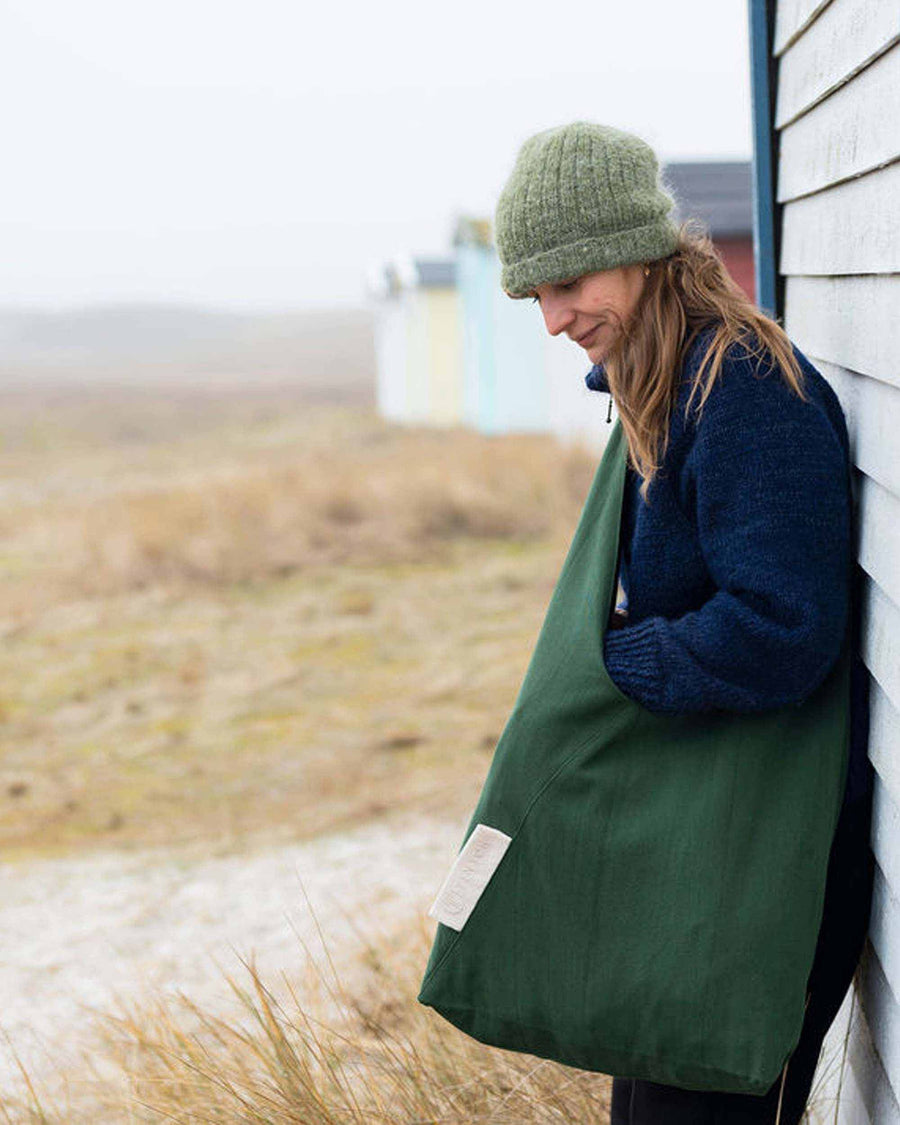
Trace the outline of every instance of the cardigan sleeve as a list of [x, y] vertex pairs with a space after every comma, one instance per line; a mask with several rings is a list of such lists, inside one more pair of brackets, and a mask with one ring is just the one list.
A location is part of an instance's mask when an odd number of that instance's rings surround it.
[[717, 710], [755, 711], [804, 700], [825, 677], [839, 654], [849, 610], [852, 502], [845, 424], [835, 398], [843, 436], [811, 389], [806, 403], [789, 388], [778, 370], [757, 374], [750, 358], [736, 360], [726, 352], [723, 369], [704, 405], [684, 466], [692, 487], [700, 548], [715, 590], [703, 605], [674, 619], [652, 616], [605, 634], [603, 649], [608, 674], [622, 691], [654, 711], [677, 712]]

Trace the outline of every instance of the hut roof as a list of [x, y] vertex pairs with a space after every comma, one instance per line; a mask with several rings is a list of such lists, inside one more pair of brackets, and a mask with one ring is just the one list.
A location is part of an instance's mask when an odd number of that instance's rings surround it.
[[708, 161], [704, 162], [670, 162], [662, 167], [662, 176], [675, 198], [678, 220], [696, 217], [706, 224], [712, 237], [751, 235], [753, 228], [752, 188], [752, 167], [750, 161]]

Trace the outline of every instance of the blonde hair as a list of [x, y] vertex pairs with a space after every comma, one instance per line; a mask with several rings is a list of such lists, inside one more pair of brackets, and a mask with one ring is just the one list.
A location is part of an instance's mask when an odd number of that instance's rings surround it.
[[623, 324], [602, 363], [627, 438], [629, 462], [644, 479], [639, 490], [644, 500], [667, 449], [670, 420], [685, 357], [698, 334], [708, 329], [714, 330], [701, 362], [693, 378], [685, 409], [686, 418], [695, 395], [700, 394], [695, 413], [698, 420], [715, 379], [719, 376], [725, 351], [734, 344], [744, 345], [749, 356], [772, 359], [791, 389], [806, 402], [804, 375], [782, 326], [759, 309], [733, 280], [705, 228], [694, 218], [680, 224], [677, 249], [669, 256], [649, 263], [643, 291], [628, 323]]

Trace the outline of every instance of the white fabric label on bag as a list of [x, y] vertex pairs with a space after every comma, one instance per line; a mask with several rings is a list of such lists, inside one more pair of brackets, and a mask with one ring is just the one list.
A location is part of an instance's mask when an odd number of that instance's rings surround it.
[[429, 915], [445, 925], [458, 931], [462, 929], [506, 851], [512, 837], [495, 828], [479, 823], [475, 827], [457, 857], [434, 902], [428, 911]]

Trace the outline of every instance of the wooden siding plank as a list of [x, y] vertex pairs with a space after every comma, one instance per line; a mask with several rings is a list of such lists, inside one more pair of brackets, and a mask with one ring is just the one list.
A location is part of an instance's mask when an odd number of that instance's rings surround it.
[[[858, 994], [854, 1009], [848, 1044], [848, 1063], [862, 1102], [866, 1109], [868, 1118], [872, 1125], [898, 1125], [900, 1121], [900, 1108], [875, 1047], [871, 1030], [863, 1007], [861, 995]], [[856, 1118], [846, 1113], [843, 1103], [840, 1108], [839, 1121], [851, 1125], [860, 1125]]]
[[[842, 1078], [836, 1117], [834, 1108], [825, 1107], [825, 1112], [821, 1117], [811, 1117], [810, 1125], [877, 1125], [869, 1113], [864, 1094], [848, 1057]], [[888, 1124], [889, 1118], [884, 1116], [878, 1120]], [[882, 1081], [886, 1084], [886, 1078], [882, 1075]]]
[[[853, 463], [864, 474], [896, 497], [900, 497], [900, 462], [895, 453], [896, 434], [900, 433], [900, 372], [897, 386], [858, 374], [809, 354], [801, 348], [835, 391], [845, 414]], [[895, 596], [896, 584], [886, 580], [883, 585], [900, 605], [900, 597]], [[886, 505], [895, 510], [884, 497], [876, 499], [876, 514]], [[862, 504], [865, 482], [858, 482], [858, 501]]]
[[900, 608], [882, 591], [875, 581], [867, 576], [863, 587], [861, 633], [861, 654], [866, 666], [886, 693], [895, 708], [900, 709]]
[[781, 56], [778, 66], [778, 87], [774, 127], [782, 129], [874, 60], [900, 38], [900, 11], [895, 3], [873, 3], [869, 0], [833, 0]]
[[[897, 750], [900, 745], [900, 708], [896, 707], [878, 681], [872, 677], [870, 684], [870, 727], [868, 745], [868, 755], [878, 775], [880, 782], [887, 792], [896, 808], [900, 809], [900, 765]], [[895, 887], [895, 892], [900, 899], [900, 882]]]
[[[882, 1065], [892, 1092], [892, 1099], [896, 1105], [898, 1093], [897, 1085], [900, 1078], [900, 1008], [885, 976], [877, 955], [871, 943], [867, 941], [861, 961], [859, 975], [860, 986], [858, 997], [871, 1037], [872, 1044]], [[873, 1120], [881, 1123], [881, 1115], [872, 1114]]]
[[[896, 606], [900, 606], [900, 568], [896, 565], [900, 556], [900, 491], [896, 495], [870, 477], [864, 475], [859, 482], [857, 509], [859, 531], [858, 556], [860, 564]], [[890, 447], [879, 451], [890, 463]], [[892, 468], [897, 472], [896, 463]]]
[[773, 55], [778, 56], [805, 30], [812, 21], [832, 0], [779, 0], [776, 7]]
[[872, 170], [900, 156], [900, 48], [899, 44], [810, 111], [782, 130], [780, 140], [777, 201], [786, 202]]
[[900, 161], [884, 168], [818, 193], [787, 203], [783, 210], [782, 242], [779, 269], [783, 275], [844, 275], [900, 272], [900, 224], [896, 220], [897, 204], [900, 199]]
[[[900, 386], [900, 365], [896, 362], [900, 351], [900, 276], [859, 275], [844, 277], [788, 277], [785, 286], [785, 330], [805, 354], [817, 356], [848, 369]], [[892, 448], [892, 437], [885, 448]]]
[[894, 938], [900, 921], [900, 903], [896, 892], [882, 870], [880, 864], [876, 864], [870, 917], [868, 938], [876, 952], [886, 979], [894, 995], [897, 995], [900, 984], [900, 947]]
[[896, 995], [900, 981], [900, 950], [894, 937], [900, 916], [900, 864], [896, 855], [898, 835], [900, 828], [900, 813], [880, 779], [876, 776], [873, 795], [871, 847], [876, 859], [876, 876], [869, 922], [869, 938], [877, 951], [887, 980]]

